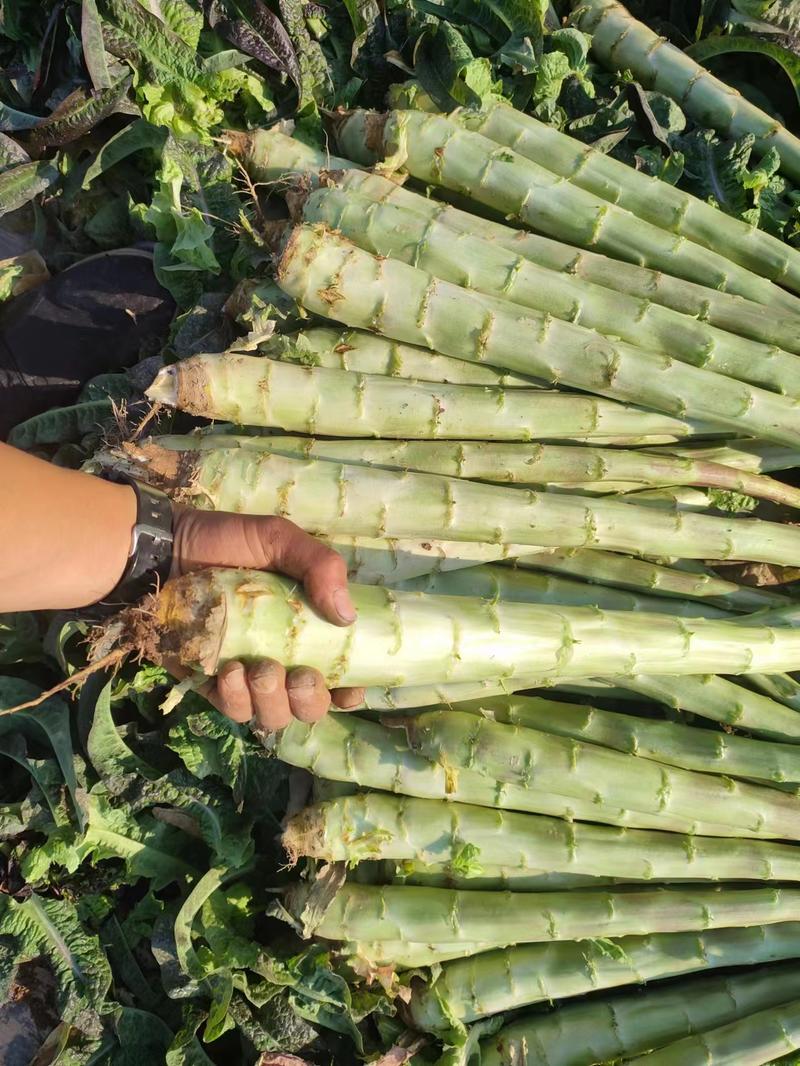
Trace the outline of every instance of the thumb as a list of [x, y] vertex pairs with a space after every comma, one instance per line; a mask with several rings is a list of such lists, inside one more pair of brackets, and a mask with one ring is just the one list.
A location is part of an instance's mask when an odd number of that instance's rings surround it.
[[267, 568], [283, 573], [302, 581], [309, 600], [314, 608], [328, 621], [340, 626], [351, 625], [356, 619], [356, 612], [348, 589], [347, 568], [342, 556], [288, 520], [271, 518], [266, 533], [264, 548]]

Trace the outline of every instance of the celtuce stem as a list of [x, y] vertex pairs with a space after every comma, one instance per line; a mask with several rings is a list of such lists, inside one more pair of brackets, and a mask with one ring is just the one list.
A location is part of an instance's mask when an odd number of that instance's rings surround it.
[[788, 1003], [767, 1008], [719, 1027], [685, 1037], [663, 1048], [629, 1060], [631, 1066], [656, 1066], [720, 1066], [725, 1063], [736, 1062], [737, 1066], [761, 1066], [800, 1048], [800, 998]]
[[416, 982], [407, 1015], [422, 1030], [446, 1032], [458, 1025], [497, 1013], [537, 1003], [550, 1002], [601, 990], [718, 968], [800, 957], [800, 923], [784, 923], [775, 925], [713, 930], [700, 933], [672, 933], [622, 938], [609, 945], [593, 941], [578, 943], [531, 944], [502, 949], [445, 964], [433, 982]]
[[570, 738], [548, 734], [534, 729], [503, 724], [454, 710], [425, 712], [404, 721], [411, 749], [455, 772], [462, 768], [482, 773], [494, 780], [556, 792], [590, 802], [597, 797], [609, 805], [617, 805], [655, 815], [664, 811], [687, 819], [699, 808], [707, 819], [733, 827], [741, 825], [762, 838], [800, 839], [800, 806], [796, 797], [771, 789], [668, 766]]
[[548, 169], [595, 196], [619, 206], [666, 231], [679, 234], [696, 243], [720, 253], [735, 262], [796, 292], [800, 287], [800, 257], [795, 249], [752, 224], [747, 224], [694, 196], [611, 157], [504, 103], [497, 102], [480, 111], [461, 109], [451, 116], [468, 128], [512, 149], [526, 158], [544, 164]]
[[787, 1002], [800, 995], [800, 975], [794, 965], [778, 965], [735, 973], [704, 975], [665, 985], [653, 984], [644, 989], [608, 998], [597, 997], [563, 1005], [545, 1014], [525, 1016], [504, 1026], [499, 1032], [481, 1043], [481, 1066], [583, 1066], [590, 1061], [603, 1062], [645, 1052], [669, 1042], [722, 1025], [778, 1004]]
[[730, 880], [800, 881], [800, 855], [794, 846], [763, 841], [684, 837], [678, 834], [574, 823], [522, 813], [491, 811], [486, 808], [456, 803], [367, 793], [308, 807], [290, 819], [284, 829], [283, 844], [293, 861], [303, 856], [331, 862], [345, 861], [350, 864], [366, 858], [444, 864], [472, 863], [479, 875], [484, 863], [504, 866], [521, 878], [531, 869], [542, 868], [546, 874], [584, 875], [633, 881]]
[[407, 745], [402, 729], [389, 729], [377, 723], [364, 720], [354, 715], [330, 715], [311, 727], [295, 721], [280, 733], [267, 738], [268, 746], [287, 764], [311, 771], [315, 776], [402, 795], [451, 800], [499, 810], [516, 810], [564, 818], [704, 836], [724, 836], [749, 837], [754, 835], [741, 826], [732, 831], [726, 826], [676, 817], [664, 811], [656, 817], [609, 807], [601, 801], [586, 803], [544, 791], [499, 783], [476, 772], [464, 771], [456, 775], [412, 752]]
[[147, 394], [150, 399], [197, 416], [244, 425], [283, 429], [293, 432], [347, 437], [450, 438], [470, 437], [517, 441], [566, 438], [607, 440], [640, 432], [645, 438], [660, 434], [672, 439], [693, 434], [694, 427], [679, 418], [665, 417], [607, 400], [542, 390], [490, 388], [407, 381], [397, 378], [298, 365], [233, 353], [221, 355], [197, 355], [162, 369]]
[[[655, 303], [706, 321], [721, 329], [800, 354], [800, 330], [797, 315], [786, 310], [766, 316], [758, 303], [664, 273], [628, 263], [491, 221], [414, 192], [383, 176], [356, 169], [347, 161], [333, 160], [324, 153], [303, 147], [302, 159], [298, 157], [297, 142], [273, 129], [243, 136], [245, 165], [258, 181], [272, 181], [292, 174], [301, 175], [312, 184], [319, 184], [320, 172], [334, 168], [336, 185], [354, 190], [375, 200], [399, 204], [432, 219], [437, 219], [456, 231], [479, 235], [548, 269], [594, 283], [615, 292], [626, 293], [642, 301]], [[788, 294], [781, 299], [792, 301]]]
[[287, 237], [275, 273], [280, 287], [309, 310], [351, 326], [370, 328], [387, 336], [460, 358], [493, 364], [549, 381], [728, 428], [740, 435], [752, 435], [794, 446], [800, 444], [796, 401], [641, 349], [504, 300], [454, 286], [408, 264], [375, 257], [322, 227], [298, 226]]
[[405, 580], [393, 586], [405, 591], [413, 591], [444, 595], [460, 595], [479, 596], [485, 599], [515, 602], [580, 606], [595, 606], [601, 609], [647, 611], [683, 617], [730, 618], [729, 614], [714, 607], [688, 601], [662, 599], [551, 575], [496, 565], [485, 564], [454, 573], [432, 573]]
[[537, 698], [516, 696], [481, 699], [456, 705], [457, 711], [486, 717], [497, 722], [522, 726], [636, 755], [641, 758], [701, 772], [723, 774], [772, 782], [800, 782], [800, 746], [752, 739], [682, 724], [614, 712], [591, 706], [576, 705]]
[[[592, 51], [603, 64], [615, 70], [629, 70], [646, 87], [665, 94], [678, 101], [684, 111], [702, 125], [711, 126], [727, 137], [736, 138], [750, 134], [754, 136], [756, 150], [762, 154], [774, 147], [779, 151], [782, 170], [796, 181], [800, 181], [800, 141], [776, 120], [706, 70], [693, 59], [632, 17], [623, 5], [613, 0], [575, 0], [573, 17], [580, 28], [592, 36]], [[785, 284], [793, 288], [792, 279], [787, 277]]]
[[[717, 464], [628, 450], [585, 446], [485, 441], [332, 440], [274, 434], [245, 436], [210, 433], [168, 437], [166, 446], [178, 450], [211, 450], [224, 447], [241, 447], [299, 458], [335, 460], [344, 463], [429, 473], [462, 478], [553, 489], [570, 488], [582, 492], [606, 494], [643, 490], [648, 486], [709, 486], [737, 492], [789, 506], [800, 507], [800, 490], [767, 477], [750, 474]], [[529, 398], [531, 393], [520, 391], [520, 398]], [[158, 438], [156, 442], [164, 446], [164, 438]]]
[[[537, 266], [521, 255], [466, 232], [457, 232], [408, 208], [374, 201], [365, 196], [338, 188], [321, 188], [311, 193], [302, 208], [302, 218], [309, 223], [324, 223], [370, 253], [399, 259], [442, 279], [616, 337], [651, 352], [660, 352], [697, 366], [791, 396], [800, 396], [800, 363], [793, 353], [748, 340], [661, 306], [618, 294], [612, 299], [607, 289]], [[794, 255], [800, 255], [778, 241], [776, 246]]]
[[326, 460], [303, 460], [249, 448], [222, 448], [208, 451], [174, 452], [151, 443], [127, 450], [136, 467], [178, 499], [206, 509], [284, 516], [310, 531], [333, 537], [426, 538], [545, 547], [593, 547], [625, 552], [708, 559], [743, 559], [789, 565], [800, 565], [800, 529], [750, 518], [718, 517], [569, 494], [546, 493], [427, 474], [348, 465]]
[[771, 740], [798, 742], [800, 738], [800, 714], [776, 700], [719, 676], [712, 675], [687, 677], [669, 676], [648, 676], [641, 674], [634, 677], [607, 677], [598, 679], [609, 684], [663, 703], [675, 709], [692, 712], [715, 721], [750, 731]]
[[435, 353], [413, 345], [403, 344], [363, 330], [343, 330], [331, 327], [315, 327], [290, 336], [277, 334], [261, 347], [264, 354], [283, 361], [362, 374], [378, 374], [402, 379], [504, 388], [531, 388], [537, 385], [534, 379]]
[[750, 588], [738, 585], [716, 575], [695, 574], [651, 561], [594, 549], [554, 549], [529, 556], [518, 556], [514, 553], [514, 565], [525, 569], [542, 570], [578, 577], [590, 582], [644, 592], [666, 598], [670, 597], [691, 598], [727, 610], [749, 612], [772, 606], [780, 606], [786, 602], [786, 598], [767, 589]]
[[715, 886], [608, 889], [591, 889], [570, 893], [504, 893], [501, 907], [496, 893], [403, 886], [370, 886], [345, 883], [321, 915], [310, 908], [309, 885], [293, 884], [286, 894], [287, 910], [304, 924], [304, 933], [335, 941], [401, 939], [406, 936], [412, 943], [458, 943], [461, 939], [478, 942], [494, 939], [518, 944], [538, 942], [705, 930], [796, 921], [800, 908], [800, 889], [788, 888], [735, 888]]
[[552, 174], [542, 166], [477, 133], [470, 132], [445, 116], [414, 111], [393, 111], [385, 115], [356, 111], [341, 120], [337, 136], [342, 151], [357, 162], [369, 164], [383, 161], [384, 168], [403, 169], [421, 181], [459, 192], [549, 237], [602, 252], [621, 260], [664, 271], [694, 282], [735, 293], [772, 307], [794, 310], [796, 302], [775, 285], [716, 252], [666, 232]]
[[729, 673], [791, 669], [800, 661], [800, 632], [701, 619], [688, 621], [662, 615], [483, 601], [473, 597], [436, 596], [363, 585], [350, 587], [359, 619], [349, 628], [332, 627], [313, 610], [291, 580], [267, 572], [211, 568], [168, 581], [153, 602], [152, 617], [142, 623], [136, 611], [122, 617], [131, 632], [124, 638], [160, 661], [174, 655], [181, 664], [213, 676], [227, 661], [275, 659], [289, 668], [303, 664], [320, 670], [329, 687], [434, 683], [440, 680], [469, 681], [529, 676], [534, 669], [544, 678], [590, 677], [602, 673], [707, 673], [713, 664]]

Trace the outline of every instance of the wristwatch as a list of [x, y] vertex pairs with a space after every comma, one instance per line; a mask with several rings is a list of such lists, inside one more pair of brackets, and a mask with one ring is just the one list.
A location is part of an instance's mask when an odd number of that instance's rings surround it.
[[106, 480], [130, 486], [136, 495], [137, 512], [127, 564], [122, 576], [116, 587], [96, 606], [102, 610], [114, 610], [137, 601], [149, 593], [156, 591], [167, 579], [171, 569], [173, 549], [173, 515], [171, 501], [164, 493], [126, 474], [108, 470], [99, 475]]

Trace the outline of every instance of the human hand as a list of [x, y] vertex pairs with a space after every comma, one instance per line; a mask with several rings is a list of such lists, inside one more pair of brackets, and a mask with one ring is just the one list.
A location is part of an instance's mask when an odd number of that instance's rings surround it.
[[[357, 617], [348, 591], [346, 567], [341, 556], [288, 520], [277, 517], [262, 517], [175, 507], [172, 577], [213, 565], [275, 571], [300, 580], [311, 604], [327, 621], [340, 626], [351, 625]], [[265, 660], [247, 667], [239, 662], [227, 662], [205, 695], [216, 708], [237, 723], [255, 719], [260, 729], [272, 732], [283, 728], [295, 718], [303, 722], [315, 722], [325, 715], [332, 701], [340, 709], [351, 709], [363, 702], [363, 689], [345, 688], [329, 692], [319, 671], [301, 666], [288, 672], [275, 660]]]

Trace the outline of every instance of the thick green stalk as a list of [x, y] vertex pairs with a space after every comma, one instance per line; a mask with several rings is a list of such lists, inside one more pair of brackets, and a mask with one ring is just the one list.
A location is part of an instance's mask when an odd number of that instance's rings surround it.
[[791, 445], [800, 444], [796, 401], [619, 341], [612, 341], [597, 333], [498, 298], [466, 290], [399, 261], [375, 257], [322, 227], [300, 226], [291, 231], [276, 268], [276, 279], [281, 288], [312, 312], [457, 357], [491, 364], [576, 388], [733, 429], [739, 435], [749, 434]]
[[411, 111], [393, 111], [385, 115], [356, 111], [341, 119], [338, 131], [339, 146], [354, 160], [367, 164], [384, 161], [386, 167], [403, 168], [419, 180], [464, 194], [537, 232], [582, 247], [593, 248], [621, 260], [661, 270], [691, 281], [732, 292], [772, 307], [794, 309], [796, 303], [771, 282], [734, 263], [718, 253], [664, 231], [554, 175], [547, 169], [442, 115]]
[[444, 224], [455, 231], [482, 237], [547, 269], [578, 278], [618, 293], [624, 293], [641, 301], [643, 316], [651, 302], [684, 314], [704, 319], [717, 328], [796, 353], [800, 352], [797, 328], [798, 306], [794, 297], [783, 291], [776, 297], [786, 305], [765, 317], [761, 304], [742, 297], [582, 249], [480, 217], [453, 206], [418, 194], [380, 175], [351, 170], [333, 175], [336, 186], [355, 191], [377, 201], [397, 204]]
[[664, 812], [687, 818], [700, 809], [706, 819], [733, 827], [742, 826], [763, 838], [800, 839], [800, 804], [794, 796], [773, 789], [668, 766], [573, 739], [546, 734], [539, 730], [503, 724], [454, 710], [425, 712], [404, 721], [411, 749], [457, 773], [459, 769], [477, 770], [492, 779], [522, 786], [529, 784], [588, 802], [600, 797], [607, 804], [654, 814]]
[[311, 771], [315, 777], [354, 783], [362, 787], [421, 798], [446, 799], [493, 809], [545, 814], [556, 817], [706, 836], [753, 836], [746, 828], [731, 829], [717, 824], [674, 817], [665, 811], [656, 817], [609, 807], [601, 802], [583, 803], [549, 792], [491, 781], [477, 772], [464, 771], [456, 775], [414, 753], [409, 749], [402, 729], [393, 729], [350, 715], [333, 714], [310, 727], [295, 720], [284, 730], [267, 738], [268, 746], [287, 764]]
[[538, 698], [516, 696], [481, 699], [456, 705], [458, 711], [487, 717], [494, 721], [516, 725], [595, 744], [658, 762], [693, 770], [775, 782], [800, 782], [800, 745], [758, 740], [678, 723], [613, 712], [594, 707], [564, 703]]
[[748, 928], [713, 930], [702, 933], [676, 933], [623, 938], [611, 944], [596, 942], [525, 945], [494, 951], [446, 964], [434, 981], [416, 983], [407, 1014], [416, 1026], [425, 1031], [446, 1031], [455, 1025], [531, 1004], [550, 1002], [601, 990], [725, 967], [796, 958], [800, 956], [800, 922]]
[[[667, 308], [618, 293], [612, 298], [608, 289], [536, 265], [523, 256], [467, 232], [457, 232], [442, 223], [395, 204], [377, 202], [355, 192], [334, 188], [320, 188], [309, 194], [301, 214], [307, 223], [324, 223], [366, 251], [406, 262], [446, 281], [504, 299], [623, 340], [651, 352], [660, 352], [697, 366], [791, 396], [800, 396], [800, 363], [795, 354], [737, 336]], [[800, 258], [800, 254], [777, 241], [778, 247]]]
[[415, 944], [404, 939], [396, 941], [362, 942], [350, 942], [342, 945], [340, 953], [356, 971], [368, 977], [375, 976], [374, 971], [399, 971], [435, 966], [450, 960], [464, 958], [495, 949], [500, 946], [495, 943]]
[[699, 198], [634, 168], [502, 102], [498, 102], [479, 112], [462, 109], [450, 115], [466, 127], [514, 150], [597, 197], [617, 205], [660, 228], [683, 236], [696, 243], [720, 253], [735, 262], [796, 292], [800, 290], [800, 254], [790, 246], [753, 225], [738, 220]]
[[[706, 559], [742, 559], [800, 566], [800, 529], [750, 518], [720, 517], [641, 506], [618, 500], [534, 491], [425, 474], [347, 465], [325, 460], [303, 460], [245, 448], [224, 448], [208, 451], [174, 452], [149, 444], [129, 450], [135, 465], [179, 500], [207, 509], [284, 516], [309, 530], [331, 536], [447, 539], [541, 547], [594, 547], [626, 552]], [[752, 670], [767, 672], [771, 669], [753, 664]], [[794, 669], [791, 663], [773, 670]]]
[[732, 888], [725, 886], [606, 889], [588, 889], [577, 892], [511, 893], [476, 892], [406, 886], [370, 886], [345, 883], [322, 914], [308, 906], [315, 888], [306, 884], [293, 884], [284, 898], [288, 911], [303, 924], [305, 935], [336, 941], [398, 940], [406, 937], [412, 942], [450, 943], [464, 940], [518, 943], [615, 937], [772, 924], [797, 920], [800, 913], [800, 888]]
[[617, 1061], [625, 1056], [641, 1053], [688, 1035], [701, 1032], [775, 1005], [787, 1002], [800, 994], [800, 975], [795, 965], [775, 965], [771, 967], [751, 968], [739, 973], [705, 975], [606, 998], [595, 997], [561, 1005], [548, 1013], [528, 1015], [510, 1023], [481, 1043], [481, 1066], [585, 1066], [589, 1062]]
[[[475, 872], [462, 873], [459, 863], [429, 864], [412, 861], [404, 861], [396, 864], [390, 883], [449, 888], [501, 891], [542, 891], [582, 889], [614, 884], [623, 879], [600, 877], [570, 873], [559, 873], [545, 872], [536, 867], [527, 867], [523, 870], [513, 866], [488, 864], [481, 862]], [[470, 807], [469, 810], [484, 810]], [[495, 817], [494, 812], [486, 812]]]
[[[800, 451], [761, 441], [738, 440], [734, 442], [716, 444], [716, 443], [694, 445], [664, 446], [663, 451], [669, 454], [721, 464], [757, 474], [789, 469], [800, 465]], [[661, 455], [662, 449], [657, 450]]]
[[631, 1066], [722, 1066], [734, 1063], [738, 1066], [761, 1066], [800, 1048], [800, 998], [789, 1003], [770, 1007], [713, 1029], [685, 1037], [662, 1048], [628, 1060]]
[[150, 399], [197, 416], [243, 425], [279, 428], [293, 432], [348, 437], [463, 438], [527, 441], [538, 438], [610, 439], [640, 431], [646, 438], [663, 432], [670, 439], [691, 434], [694, 428], [679, 418], [671, 418], [597, 398], [543, 390], [493, 388], [408, 381], [393, 377], [305, 366], [235, 353], [194, 356], [162, 369], [147, 394]]
[[375, 687], [366, 689], [364, 708], [373, 710], [390, 711], [405, 709], [414, 709], [442, 704], [451, 705], [465, 700], [498, 695], [504, 695], [538, 686], [540, 678], [520, 678], [507, 681], [481, 681], [472, 683], [390, 687]]
[[[423, 575], [448, 572], [462, 568], [472, 569], [486, 561], [493, 561], [508, 557], [509, 550], [517, 546], [451, 541], [348, 537], [330, 538], [322, 536], [322, 540], [345, 558], [349, 580], [364, 584], [386, 584], [391, 585]], [[704, 609], [703, 616], [710, 616]]]
[[756, 674], [750, 682], [760, 691], [796, 711], [800, 711], [800, 683], [788, 674], [770, 675]]
[[[515, 252], [548, 269], [586, 280], [616, 292], [626, 293], [645, 302], [653, 302], [704, 320], [721, 329], [800, 354], [800, 332], [796, 315], [786, 310], [774, 315], [765, 316], [759, 304], [718, 290], [555, 241], [537, 234], [523, 232], [477, 216], [416, 193], [383, 176], [352, 168], [352, 164], [344, 160], [345, 167], [351, 168], [335, 174], [336, 184], [359, 192], [373, 199], [399, 204], [442, 222], [460, 232], [474, 233]], [[302, 155], [298, 155], [297, 142], [273, 130], [241, 136], [246, 147], [246, 165], [256, 180], [270, 181], [293, 174], [301, 174], [312, 184], [318, 184], [320, 172], [342, 163], [302, 145]]]
[[[271, 434], [242, 436], [214, 433], [161, 436], [155, 442], [175, 450], [211, 450], [224, 447], [241, 447], [299, 458], [336, 460], [343, 463], [430, 473], [462, 478], [545, 488], [569, 488], [599, 494], [638, 492], [648, 486], [672, 486], [691, 485], [717, 487], [800, 508], [800, 490], [764, 476], [750, 474], [717, 464], [620, 449], [521, 442], [471, 441], [438, 441], [317, 439], [312, 437]], [[520, 397], [529, 397], [531, 393], [519, 391]]]
[[176, 657], [181, 664], [213, 676], [227, 661], [275, 659], [288, 667], [304, 665], [320, 670], [330, 687], [436, 683], [441, 680], [470, 681], [528, 676], [534, 667], [542, 678], [591, 677], [601, 673], [707, 673], [712, 665], [729, 673], [790, 669], [800, 662], [800, 632], [701, 619], [688, 621], [663, 615], [485, 601], [474, 597], [429, 595], [355, 584], [350, 587], [359, 619], [350, 627], [338, 628], [323, 620], [300, 594], [295, 582], [274, 574], [252, 570], [208, 569], [167, 582], [154, 601], [151, 615], [142, 619], [136, 611], [122, 614], [122, 638], [161, 659]]
[[719, 676], [712, 675], [687, 677], [669, 676], [647, 676], [641, 674], [634, 677], [626, 676], [600, 677], [601, 681], [663, 703], [675, 709], [686, 711], [778, 741], [800, 742], [800, 713], [776, 700]]
[[241, 160], [244, 167], [258, 182], [268, 184], [281, 182], [290, 174], [303, 173], [317, 180], [321, 171], [330, 170], [359, 169], [357, 164], [348, 159], [331, 155], [329, 152], [316, 149], [275, 128], [254, 130], [250, 132], [226, 130], [222, 138], [229, 152]]
[[800, 141], [775, 119], [747, 100], [737, 91], [718, 79], [687, 55], [638, 21], [617, 0], [576, 0], [573, 17], [580, 29], [592, 36], [592, 51], [602, 64], [615, 70], [629, 70], [646, 87], [674, 98], [684, 111], [702, 126], [710, 126], [731, 139], [753, 134], [756, 150], [762, 154], [775, 147], [779, 152], [782, 170], [795, 181], [800, 181]]
[[611, 496], [610, 498], [635, 505], [658, 508], [675, 512], [686, 512], [701, 513], [709, 510], [712, 506], [712, 499], [707, 491], [690, 487], [683, 487], [679, 486], [674, 488], [639, 489]]
[[442, 355], [411, 345], [403, 344], [364, 330], [343, 330], [330, 327], [316, 327], [288, 337], [282, 334], [276, 335], [260, 348], [265, 355], [285, 361], [364, 374], [377, 374], [406, 379], [464, 385], [481, 385], [491, 387], [516, 387], [531, 388], [536, 386], [534, 379]]
[[786, 603], [786, 598], [769, 590], [740, 586], [716, 575], [696, 574], [646, 560], [593, 549], [554, 549], [529, 556], [514, 556], [514, 565], [525, 569], [542, 570], [578, 577], [590, 582], [645, 592], [666, 598], [675, 597], [695, 599], [726, 610], [749, 612]]
[[[503, 867], [521, 878], [531, 870], [541, 869], [546, 873], [646, 881], [705, 880], [753, 880], [800, 881], [800, 848], [765, 841], [686, 837], [678, 834], [566, 822], [562, 820], [450, 802], [367, 793], [309, 806], [287, 821], [282, 842], [294, 863], [301, 857], [351, 864], [369, 858], [430, 864], [473, 865], [480, 875], [482, 863]], [[483, 934], [472, 939], [491, 939]], [[510, 936], [509, 944], [520, 937]]]
[[679, 616], [685, 618], [730, 618], [729, 613], [707, 605], [694, 602], [654, 597], [553, 575], [499, 565], [484, 564], [449, 573], [431, 573], [394, 583], [393, 587], [404, 590], [452, 596], [479, 596], [485, 599], [513, 602], [578, 606], [593, 606], [607, 610], [646, 611]]

